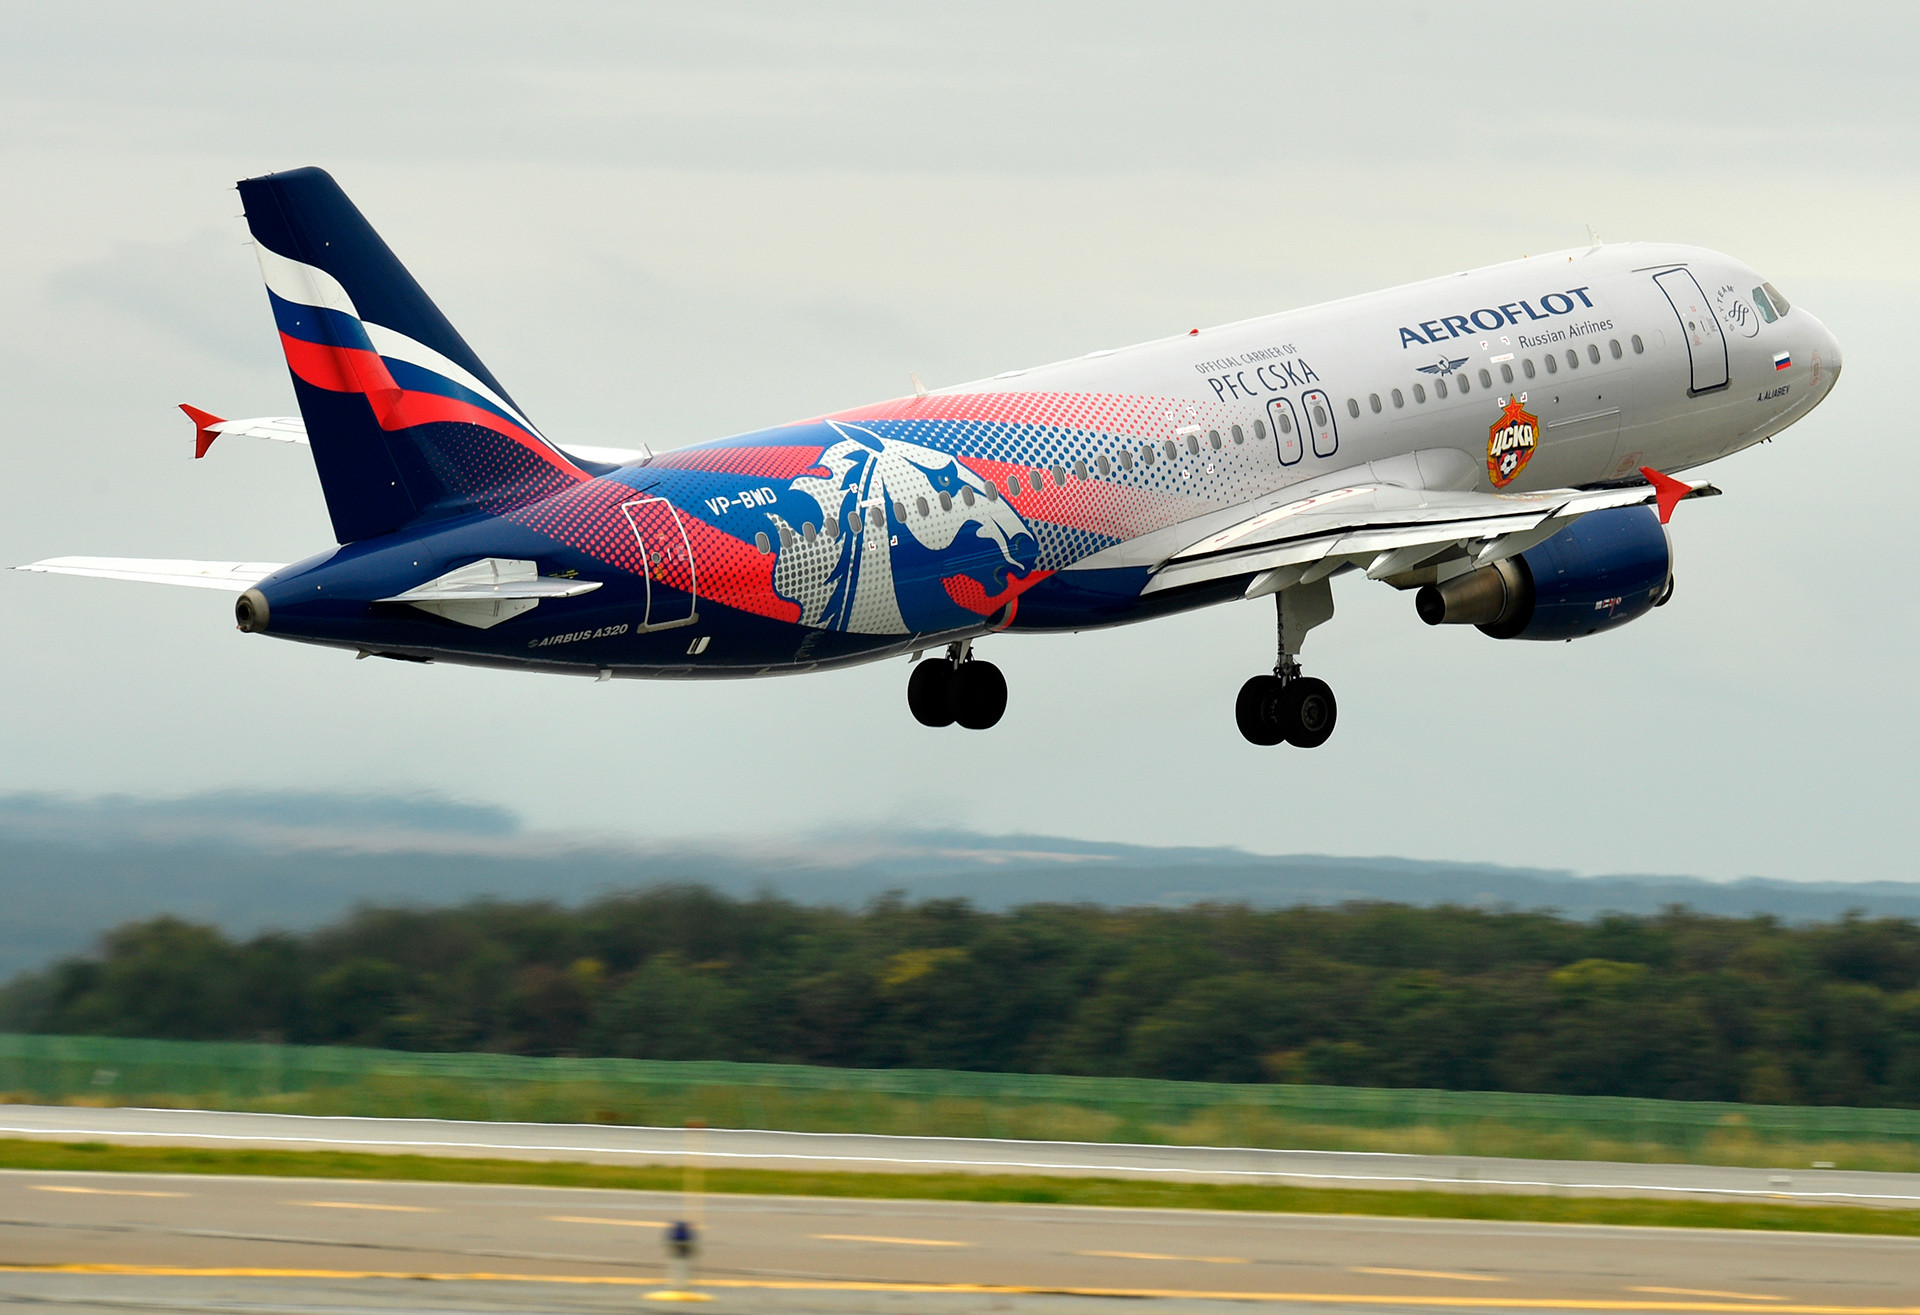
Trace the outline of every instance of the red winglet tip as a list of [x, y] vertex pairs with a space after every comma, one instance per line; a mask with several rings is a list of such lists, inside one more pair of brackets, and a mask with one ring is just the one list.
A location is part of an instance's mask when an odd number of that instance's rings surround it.
[[1651, 467], [1642, 466], [1639, 471], [1655, 489], [1659, 520], [1662, 525], [1668, 524], [1676, 504], [1692, 492], [1691, 486]]
[[217, 432], [211, 429], [212, 425], [223, 423], [223, 418], [188, 404], [179, 404], [180, 409], [193, 421], [196, 427], [195, 440], [195, 460], [204, 456], [218, 436]]

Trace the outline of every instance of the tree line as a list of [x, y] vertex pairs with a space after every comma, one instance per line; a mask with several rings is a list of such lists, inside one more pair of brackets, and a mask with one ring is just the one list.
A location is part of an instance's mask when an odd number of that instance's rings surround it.
[[14, 1031], [486, 1051], [1121, 1075], [1191, 1079], [1608, 1094], [1670, 1098], [1920, 1107], [1920, 923], [1859, 918], [1808, 926], [1684, 911], [1572, 921], [1548, 913], [1366, 904], [1265, 911], [1230, 905], [1123, 909], [1039, 904], [992, 913], [960, 901], [881, 899], [858, 911], [725, 897], [698, 887], [663, 887], [569, 907], [483, 901], [448, 909], [364, 908], [320, 931], [236, 938], [170, 917], [130, 923], [105, 934], [96, 953], [68, 958], [0, 987], [0, 1027]]

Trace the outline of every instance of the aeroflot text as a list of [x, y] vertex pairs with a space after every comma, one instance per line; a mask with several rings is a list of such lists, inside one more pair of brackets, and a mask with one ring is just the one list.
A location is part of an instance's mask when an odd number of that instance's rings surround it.
[[1536, 311], [1531, 301], [1523, 300], [1422, 322], [1417, 328], [1400, 327], [1399, 332], [1403, 349], [1415, 344], [1427, 346], [1449, 339], [1473, 336], [1477, 333], [1494, 331], [1520, 323], [1523, 315], [1531, 322], [1572, 314], [1577, 304], [1591, 310], [1594, 304], [1587, 295], [1589, 287], [1581, 287], [1546, 294], [1537, 298], [1541, 310]]

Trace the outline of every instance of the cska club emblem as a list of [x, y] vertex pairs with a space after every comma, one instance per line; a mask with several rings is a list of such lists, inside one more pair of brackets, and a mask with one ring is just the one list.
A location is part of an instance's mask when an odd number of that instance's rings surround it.
[[1538, 429], [1537, 417], [1527, 412], [1516, 399], [1511, 397], [1499, 418], [1490, 428], [1487, 461], [1488, 473], [1494, 488], [1503, 488], [1512, 482], [1528, 464], [1536, 448]]

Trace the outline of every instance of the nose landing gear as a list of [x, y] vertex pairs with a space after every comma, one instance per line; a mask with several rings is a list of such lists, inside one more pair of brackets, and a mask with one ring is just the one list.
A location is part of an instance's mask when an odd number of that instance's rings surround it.
[[1236, 721], [1243, 736], [1254, 745], [1271, 746], [1285, 742], [1301, 748], [1317, 748], [1331, 736], [1337, 719], [1337, 703], [1327, 682], [1301, 674], [1297, 656], [1307, 631], [1333, 616], [1330, 584], [1324, 579], [1276, 592], [1279, 655], [1272, 675], [1253, 676], [1242, 686], [1235, 705]]
[[972, 657], [970, 640], [949, 645], [947, 657], [923, 660], [914, 667], [907, 689], [909, 708], [916, 720], [928, 727], [940, 727], [956, 724], [968, 729], [985, 730], [1002, 719], [1009, 691], [1004, 677], [997, 665]]

